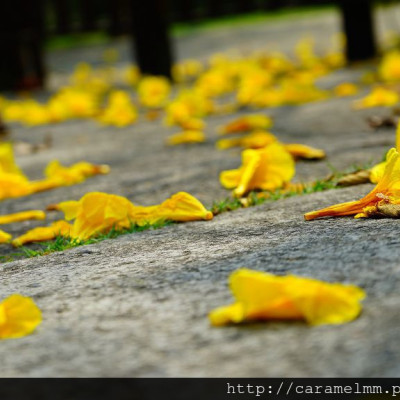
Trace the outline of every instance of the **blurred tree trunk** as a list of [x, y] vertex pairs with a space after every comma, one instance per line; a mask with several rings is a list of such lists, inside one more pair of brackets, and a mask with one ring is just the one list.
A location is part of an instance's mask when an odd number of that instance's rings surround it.
[[42, 0], [0, 0], [0, 90], [32, 89], [40, 87], [44, 84], [45, 73], [43, 61], [43, 17]]
[[371, 0], [339, 0], [338, 3], [341, 11], [343, 28], [347, 40], [346, 55], [349, 62], [366, 60], [372, 58], [376, 55], [376, 49], [373, 20], [373, 8]]
[[168, 29], [168, 9], [166, 0], [131, 0], [132, 10], [132, 25], [136, 58], [140, 69], [143, 74], [160, 75], [171, 78], [171, 70], [173, 59], [171, 46]]

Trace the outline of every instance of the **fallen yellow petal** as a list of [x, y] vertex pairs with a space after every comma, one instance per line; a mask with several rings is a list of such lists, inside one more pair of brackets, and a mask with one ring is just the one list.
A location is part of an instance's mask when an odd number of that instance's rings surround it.
[[41, 311], [39, 309], [31, 298], [22, 296], [18, 294], [13, 294], [0, 303], [0, 339], [4, 339], [19, 338], [31, 334], [42, 321]]
[[12, 242], [13, 247], [19, 247], [27, 243], [45, 241], [51, 240], [59, 236], [69, 236], [72, 228], [70, 224], [65, 221], [61, 220], [62, 221], [57, 221], [51, 224], [51, 226], [45, 227], [39, 227], [35, 228], [16, 238]]
[[320, 149], [314, 148], [313, 147], [301, 144], [285, 144], [284, 146], [287, 151], [296, 159], [306, 159], [311, 160], [322, 159], [326, 157], [326, 155], [324, 151]]
[[255, 320], [304, 320], [311, 325], [332, 324], [340, 324], [352, 321], [361, 313], [360, 301], [365, 297], [365, 291], [355, 286], [324, 282], [308, 278], [298, 277], [292, 275], [284, 276], [276, 276], [267, 273], [245, 269], [241, 269], [232, 273], [229, 280], [231, 289], [236, 301], [234, 304], [218, 308], [212, 311], [209, 316], [212, 325], [218, 326]]
[[200, 143], [205, 141], [205, 136], [203, 132], [194, 130], [188, 130], [170, 136], [167, 140], [167, 144], [170, 145], [176, 145], [190, 143]]
[[15, 222], [19, 222], [27, 220], [35, 219], [36, 220], [42, 220], [46, 218], [46, 214], [43, 211], [39, 210], [33, 210], [31, 211], [25, 211], [12, 214], [4, 215], [0, 216], [0, 224], [7, 224]]
[[4, 243], [8, 243], [11, 242], [12, 237], [13, 236], [1, 230], [0, 231], [0, 244]]
[[249, 191], [254, 189], [273, 190], [278, 189], [291, 180], [295, 173], [295, 166], [293, 158], [281, 144], [276, 142], [264, 148], [256, 150], [250, 149], [242, 151], [242, 166], [236, 170], [223, 171], [220, 176], [220, 181], [222, 185], [228, 189], [235, 188], [234, 193], [235, 197], [240, 197]]
[[264, 131], [255, 131], [243, 137], [239, 138], [232, 138], [222, 139], [217, 141], [216, 146], [218, 149], [222, 150], [234, 147], [241, 147], [247, 149], [257, 149], [265, 147], [272, 143], [277, 141], [277, 138], [272, 134], [268, 132]]
[[249, 115], [237, 118], [219, 129], [219, 133], [222, 134], [239, 133], [254, 130], [263, 129], [267, 129], [271, 127], [273, 123], [271, 118], [265, 115], [261, 114], [255, 114], [253, 115]]

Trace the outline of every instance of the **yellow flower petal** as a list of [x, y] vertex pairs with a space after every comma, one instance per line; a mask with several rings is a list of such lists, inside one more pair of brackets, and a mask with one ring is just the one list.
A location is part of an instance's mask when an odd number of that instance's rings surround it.
[[324, 151], [320, 149], [314, 148], [313, 147], [301, 144], [285, 144], [284, 146], [287, 151], [296, 159], [307, 159], [311, 160], [316, 159], [322, 159], [326, 157], [326, 155]]
[[51, 240], [59, 236], [69, 236], [72, 228], [70, 224], [65, 221], [61, 220], [62, 221], [57, 221], [51, 224], [51, 226], [45, 227], [39, 227], [35, 228], [16, 238], [12, 242], [13, 247], [19, 247], [27, 243], [45, 241]]
[[290, 181], [294, 175], [295, 171], [295, 166], [293, 158], [285, 149], [282, 145], [276, 142], [264, 148], [257, 150], [249, 149], [242, 152], [242, 166], [237, 170], [225, 171], [221, 173], [220, 178], [221, 184], [227, 188], [231, 188], [237, 179], [235, 186], [234, 195], [240, 197], [249, 191], [254, 189], [273, 190], [280, 188], [285, 183]]
[[167, 139], [167, 144], [170, 145], [176, 145], [190, 143], [200, 143], [205, 141], [205, 136], [203, 132], [194, 130], [188, 130], [180, 133], [175, 134], [171, 136]]
[[209, 316], [211, 322], [215, 327], [232, 323], [237, 323], [254, 320], [304, 320], [312, 325], [329, 324], [339, 324], [348, 322], [356, 318], [361, 311], [360, 301], [365, 297], [364, 291], [356, 286], [333, 283], [328, 283], [312, 279], [293, 276], [275, 276], [271, 274], [245, 269], [241, 269], [232, 273], [229, 280], [231, 289], [236, 300], [232, 305], [218, 308], [212, 311]]
[[15, 222], [19, 222], [27, 220], [35, 219], [38, 220], [42, 220], [46, 218], [46, 214], [43, 211], [39, 210], [33, 210], [31, 211], [26, 211], [12, 214], [4, 215], [0, 216], [0, 224], [7, 224]]
[[13, 294], [0, 303], [0, 339], [19, 338], [31, 334], [42, 321], [41, 312], [31, 298], [22, 296], [18, 294]]
[[159, 205], [157, 213], [162, 219], [181, 222], [192, 221], [203, 219], [204, 220], [210, 220], [213, 218], [213, 214], [205, 208], [201, 202], [191, 195], [185, 192], [179, 192]]
[[224, 126], [220, 128], [219, 132], [222, 134], [238, 133], [243, 132], [254, 130], [263, 129], [267, 129], [272, 126], [272, 122], [271, 118], [265, 115], [261, 114], [255, 114], [253, 115], [249, 115], [237, 118]]
[[13, 236], [1, 230], [0, 231], [0, 244], [4, 243], [8, 243], [11, 242], [12, 237]]
[[257, 149], [265, 147], [272, 143], [277, 141], [277, 138], [272, 134], [268, 132], [264, 131], [256, 131], [241, 138], [234, 138], [222, 139], [217, 142], [216, 147], [221, 150], [226, 149], [233, 147], [241, 147], [247, 149]]

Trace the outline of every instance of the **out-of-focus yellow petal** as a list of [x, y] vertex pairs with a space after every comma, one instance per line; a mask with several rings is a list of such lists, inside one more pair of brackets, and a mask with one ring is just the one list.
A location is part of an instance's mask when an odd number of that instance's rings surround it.
[[72, 226], [65, 221], [61, 220], [62, 221], [57, 221], [51, 224], [51, 226], [45, 227], [39, 227], [35, 228], [16, 238], [12, 242], [12, 246], [19, 247], [27, 243], [45, 241], [51, 240], [59, 236], [70, 236]]
[[247, 149], [257, 149], [265, 147], [272, 143], [277, 141], [277, 138], [272, 134], [268, 132], [264, 131], [255, 131], [245, 136], [240, 138], [232, 138], [222, 139], [217, 142], [216, 147], [221, 150], [226, 149], [233, 147], [241, 147]]
[[220, 177], [220, 182], [224, 188], [228, 189], [232, 189], [238, 186], [240, 179], [241, 175], [241, 171], [238, 169], [234, 169], [236, 170], [228, 170], [221, 172]]
[[387, 89], [383, 87], [375, 87], [368, 95], [361, 99], [354, 102], [354, 108], [359, 109], [373, 107], [385, 106], [389, 107], [394, 105], [399, 102], [399, 97], [398, 93], [392, 90]]
[[386, 166], [386, 161], [385, 161], [378, 164], [371, 168], [370, 173], [370, 179], [371, 183], [378, 183], [379, 181], [382, 177], [384, 173]]
[[0, 218], [0, 224], [7, 224], [15, 222], [19, 222], [27, 220], [35, 219], [38, 220], [42, 220], [46, 218], [46, 213], [40, 210], [32, 210], [30, 211], [25, 211], [12, 214], [5, 215], [1, 215]]
[[334, 90], [335, 95], [339, 97], [344, 97], [356, 95], [359, 91], [359, 90], [358, 86], [352, 83], [346, 82], [344, 82], [335, 87]]
[[285, 144], [284, 146], [287, 151], [296, 159], [310, 159], [308, 160], [317, 159], [322, 159], [326, 157], [326, 155], [324, 151], [320, 149], [314, 148], [313, 147], [301, 144]]
[[11, 242], [12, 236], [13, 235], [8, 234], [8, 233], [1, 230], [0, 231], [0, 244], [4, 243], [8, 243]]
[[8, 173], [24, 176], [24, 175], [20, 169], [15, 162], [13, 148], [12, 143], [6, 142], [2, 142], [4, 143], [0, 143], [0, 171], [2, 171]]
[[31, 334], [42, 321], [41, 311], [39, 309], [31, 298], [22, 296], [18, 294], [13, 294], [0, 303], [0, 339], [4, 339], [19, 338]]
[[259, 130], [261, 129], [265, 130], [271, 127], [273, 123], [271, 118], [265, 115], [261, 114], [255, 114], [253, 115], [249, 115], [237, 118], [219, 129], [219, 133], [222, 134], [238, 133], [255, 130]]
[[293, 276], [275, 276], [271, 274], [245, 269], [241, 269], [231, 274], [230, 279], [230, 286], [236, 302], [229, 306], [217, 308], [210, 313], [209, 317], [212, 324], [218, 326], [255, 320], [304, 320], [312, 325], [329, 324], [339, 324], [348, 322], [356, 318], [361, 310], [360, 302], [365, 296], [364, 291], [356, 286], [333, 283], [328, 283], [312, 279]]
[[174, 145], [196, 143], [201, 143], [205, 141], [205, 136], [203, 132], [194, 130], [188, 130], [180, 133], [175, 134], [171, 136], [167, 139], [167, 144], [170, 145]]

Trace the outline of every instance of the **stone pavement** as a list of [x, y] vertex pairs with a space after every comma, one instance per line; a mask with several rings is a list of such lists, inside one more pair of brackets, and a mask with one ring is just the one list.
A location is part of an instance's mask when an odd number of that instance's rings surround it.
[[[41, 257], [0, 264], [0, 298], [16, 292], [33, 297], [43, 312], [44, 321], [34, 334], [23, 339], [0, 341], [0, 376], [211, 376], [395, 376], [400, 373], [400, 322], [398, 316], [400, 301], [400, 240], [397, 220], [356, 220], [345, 218], [305, 222], [302, 217], [305, 212], [340, 202], [360, 198], [371, 189], [371, 184], [291, 198], [219, 215], [211, 221], [171, 225], [159, 230], [132, 234], [99, 243]], [[124, 195], [137, 204], [153, 204], [161, 201], [178, 191], [188, 191], [207, 205], [228, 195], [218, 182], [219, 171], [240, 165], [240, 152], [236, 150], [220, 152], [215, 149], [216, 127], [233, 116], [214, 116], [207, 120], [207, 142], [200, 145], [166, 148], [163, 140], [176, 129], [166, 129], [161, 122], [141, 121], [134, 126], [122, 129], [101, 128], [92, 121], [74, 121], [59, 125], [29, 129], [14, 127], [12, 138], [39, 143], [48, 132], [53, 136], [53, 147], [46, 151], [17, 158], [18, 162], [31, 178], [37, 178], [48, 161], [57, 158], [66, 164], [82, 160], [111, 164], [111, 175], [92, 178], [85, 183], [0, 203], [0, 214], [24, 209], [43, 208], [48, 204], [81, 197], [84, 193], [95, 190]], [[291, 273], [325, 280], [351, 283], [362, 286], [368, 294], [361, 317], [351, 323], [339, 326], [309, 327], [302, 323], [265, 323], [219, 328], [211, 328], [206, 315], [212, 308], [232, 302], [226, 282], [230, 272], [241, 266], [276, 273]], [[381, 109], [355, 111], [351, 109], [351, 100], [332, 99], [302, 106], [265, 110], [276, 119], [273, 131], [284, 142], [297, 142], [327, 149], [329, 163], [341, 170], [353, 164], [381, 160], [383, 152], [394, 144], [394, 129], [372, 132], [364, 119], [370, 115], [385, 115], [389, 111]], [[325, 161], [297, 164], [297, 181], [323, 178], [331, 171]], [[361, 68], [341, 71], [323, 79], [323, 85], [331, 87], [343, 80], [355, 80], [362, 72]], [[28, 222], [3, 227], [7, 231], [16, 235], [43, 222]], [[9, 247], [0, 245], [0, 254], [8, 253]], [[49, 221], [62, 217], [56, 213], [49, 216]], [[300, 20], [299, 31], [306, 24]]]

